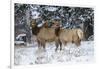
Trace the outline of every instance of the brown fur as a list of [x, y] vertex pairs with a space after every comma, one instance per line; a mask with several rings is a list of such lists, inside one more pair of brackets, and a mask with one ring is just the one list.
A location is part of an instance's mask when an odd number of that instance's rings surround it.
[[60, 22], [58, 21], [53, 21], [53, 24], [52, 22], [51, 28], [55, 28], [55, 33], [57, 37], [59, 35], [60, 27]]
[[[49, 28], [48, 25], [48, 23], [46, 21], [44, 24], [41, 28], [38, 28], [35, 22], [33, 23], [32, 24], [32, 32], [35, 32], [32, 34], [36, 34], [38, 45], [39, 48], [42, 47], [45, 49], [45, 46], [46, 42], [51, 42], [55, 41], [55, 44], [57, 48], [58, 42], [58, 38], [56, 34], [55, 33], [57, 29], [53, 28]], [[37, 31], [38, 31], [38, 32], [37, 33]]]
[[[78, 46], [79, 46], [81, 41], [83, 38], [83, 31], [79, 29], [61, 29], [59, 33], [59, 39], [62, 45], [63, 43], [65, 45], [70, 42], [73, 43], [74, 43]], [[62, 48], [63, 47], [59, 48], [62, 49]]]

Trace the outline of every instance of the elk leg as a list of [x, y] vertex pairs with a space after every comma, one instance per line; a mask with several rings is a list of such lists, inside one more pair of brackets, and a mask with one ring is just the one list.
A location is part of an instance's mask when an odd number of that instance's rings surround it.
[[60, 45], [60, 52], [62, 49], [62, 43], [60, 42], [59, 41]]
[[39, 51], [41, 47], [41, 42], [38, 40], [37, 39], [38, 47]]
[[57, 51], [57, 50], [59, 46], [59, 42], [57, 42], [55, 43], [56, 47], [55, 51]]
[[43, 43], [43, 47], [45, 51], [45, 43]]
[[63, 51], [67, 43], [67, 41], [63, 41], [63, 45], [61, 46], [62, 48]]
[[60, 46], [60, 52], [62, 50], [62, 46]]
[[45, 49], [45, 41], [41, 41], [43, 42], [41, 43], [43, 47], [44, 51]]
[[80, 46], [80, 40], [76, 40], [78, 41], [75, 41], [75, 44], [78, 46]]
[[62, 40], [59, 40], [60, 48], [60, 52], [62, 50], [62, 46], [63, 42]]

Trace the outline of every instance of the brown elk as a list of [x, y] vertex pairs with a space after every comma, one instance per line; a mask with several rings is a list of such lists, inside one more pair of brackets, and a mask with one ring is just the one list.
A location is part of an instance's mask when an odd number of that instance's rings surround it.
[[55, 44], [57, 48], [59, 44], [58, 36], [57, 38], [57, 32], [55, 31], [58, 31], [58, 28], [49, 28], [48, 26], [48, 22], [46, 20], [42, 27], [38, 28], [40, 27], [37, 27], [37, 25], [35, 21], [34, 20], [31, 24], [32, 28], [32, 31], [35, 36], [36, 34], [38, 45], [39, 48], [43, 47], [45, 49], [46, 42], [54, 42], [55, 40]]
[[[59, 35], [58, 38], [60, 41], [60, 50], [62, 50], [62, 44], [64, 44], [64, 46], [68, 43], [70, 43], [68, 42], [74, 43], [78, 46], [80, 46], [80, 43], [83, 38], [83, 31], [80, 29], [60, 29]], [[58, 46], [55, 47], [58, 48]]]
[[82, 30], [78, 28], [74, 29], [62, 29], [62, 26], [61, 28], [59, 22], [55, 21], [55, 23], [54, 21], [51, 27], [55, 28], [59, 28], [57, 32], [58, 33], [57, 36], [59, 41], [59, 45], [56, 46], [56, 51], [58, 48], [60, 44], [60, 50], [62, 50], [62, 44], [64, 44], [64, 46], [68, 43], [74, 43], [78, 46], [80, 46], [80, 43], [83, 38], [84, 35]]

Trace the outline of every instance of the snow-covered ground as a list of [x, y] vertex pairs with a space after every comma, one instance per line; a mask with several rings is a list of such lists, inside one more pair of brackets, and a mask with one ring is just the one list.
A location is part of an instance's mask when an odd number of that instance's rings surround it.
[[56, 53], [55, 51], [55, 47], [56, 48], [54, 43], [47, 43], [46, 46], [46, 51], [42, 50], [38, 50], [38, 48], [37, 43], [30, 44], [32, 45], [30, 46], [26, 46], [28, 47], [22, 46], [15, 46], [15, 52], [14, 56], [15, 54], [14, 61], [15, 65], [24, 65], [22, 64], [26, 65], [31, 64], [29, 65], [36, 64], [45, 64], [60, 63], [72, 63], [76, 62], [74, 63], [85, 62], [94, 62], [94, 42], [92, 41], [83, 41], [82, 43], [81, 41], [81, 45], [80, 47], [76, 47], [75, 44], [70, 44], [70, 43], [65, 46], [64, 50], [60, 51], [59, 49]]

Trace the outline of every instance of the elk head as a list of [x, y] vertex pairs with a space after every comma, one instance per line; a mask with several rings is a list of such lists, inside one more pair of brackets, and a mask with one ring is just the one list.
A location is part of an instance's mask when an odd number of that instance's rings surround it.
[[37, 20], [32, 20], [30, 26], [31, 24], [32, 29], [33, 28], [37, 26], [36, 21]]

